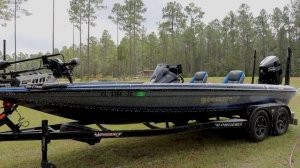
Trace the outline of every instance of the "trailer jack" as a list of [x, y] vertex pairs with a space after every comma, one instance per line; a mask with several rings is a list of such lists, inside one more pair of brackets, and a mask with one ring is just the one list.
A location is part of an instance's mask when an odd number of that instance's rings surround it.
[[47, 157], [48, 151], [48, 144], [50, 143], [51, 137], [50, 139], [49, 135], [48, 120], [43, 120], [42, 123], [42, 141], [41, 139], [42, 156], [41, 167], [44, 168], [56, 168], [56, 165], [52, 163], [48, 162], [48, 155]]

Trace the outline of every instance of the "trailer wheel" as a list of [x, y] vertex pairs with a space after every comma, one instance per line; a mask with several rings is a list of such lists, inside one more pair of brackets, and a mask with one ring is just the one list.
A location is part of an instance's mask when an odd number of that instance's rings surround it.
[[255, 112], [250, 116], [248, 134], [251, 141], [258, 142], [264, 140], [268, 135], [270, 127], [270, 120], [268, 114], [263, 110], [259, 110]]
[[287, 109], [283, 107], [282, 107], [277, 111], [276, 111], [273, 117], [273, 134], [276, 135], [281, 135], [287, 132], [289, 125], [290, 122], [289, 113]]

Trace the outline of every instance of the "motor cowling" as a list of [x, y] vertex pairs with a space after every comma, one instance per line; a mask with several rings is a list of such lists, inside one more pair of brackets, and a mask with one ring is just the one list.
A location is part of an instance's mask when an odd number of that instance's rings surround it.
[[263, 84], [271, 84], [278, 85], [282, 83], [282, 67], [278, 57], [274, 56], [268, 56], [260, 63], [259, 68], [259, 76], [258, 83]]
[[182, 73], [182, 69], [181, 64], [177, 65], [176, 65], [158, 64], [153, 74], [150, 79], [151, 83], [179, 83], [181, 80], [183, 83], [183, 78], [179, 75]]

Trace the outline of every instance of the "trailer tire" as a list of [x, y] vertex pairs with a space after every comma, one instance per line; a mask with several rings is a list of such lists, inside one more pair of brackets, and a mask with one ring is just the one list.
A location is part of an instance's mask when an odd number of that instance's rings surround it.
[[259, 109], [261, 110], [256, 111], [250, 116], [248, 130], [248, 135], [250, 140], [254, 142], [258, 142], [264, 140], [268, 135], [270, 128], [270, 120], [268, 115], [266, 111]]
[[279, 110], [274, 113], [273, 120], [273, 135], [281, 135], [287, 132], [289, 126], [290, 120], [290, 118], [289, 113], [287, 109], [283, 107], [282, 106]]

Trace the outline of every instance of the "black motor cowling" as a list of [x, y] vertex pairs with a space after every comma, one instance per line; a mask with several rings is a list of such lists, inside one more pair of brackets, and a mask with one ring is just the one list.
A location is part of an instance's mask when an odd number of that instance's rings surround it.
[[151, 83], [179, 83], [181, 80], [183, 83], [183, 78], [179, 75], [182, 73], [182, 69], [181, 64], [176, 65], [158, 64], [153, 74], [150, 79]]
[[263, 84], [271, 84], [278, 85], [282, 83], [282, 69], [281, 64], [277, 56], [268, 56], [260, 63], [259, 70], [259, 76], [258, 83]]

